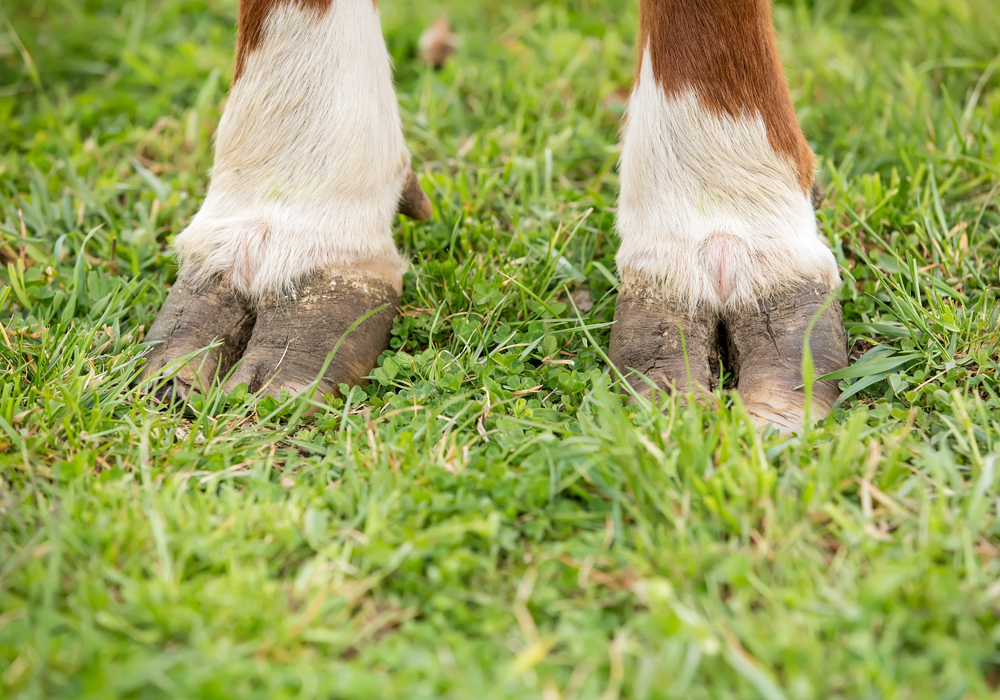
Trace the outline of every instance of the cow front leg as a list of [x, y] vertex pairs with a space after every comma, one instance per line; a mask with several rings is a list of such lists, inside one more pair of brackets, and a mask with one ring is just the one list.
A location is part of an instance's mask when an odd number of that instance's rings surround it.
[[236, 75], [218, 132], [214, 170], [204, 206], [174, 244], [181, 262], [180, 276], [147, 340], [152, 341], [145, 377], [150, 381], [187, 353], [215, 341], [222, 345], [194, 368], [185, 369], [171, 387], [182, 393], [207, 385], [239, 363], [228, 388], [244, 381], [253, 391], [299, 393], [318, 377], [330, 353], [341, 343], [320, 383], [320, 391], [336, 393], [338, 385], [359, 383], [386, 348], [400, 298], [404, 265], [392, 240], [391, 223], [396, 210], [419, 219], [430, 218], [431, 209], [410, 168], [410, 157], [402, 132], [387, 50], [381, 31], [377, 6], [370, 0], [240, 0]]
[[[768, 0], [640, 0], [640, 64], [624, 130], [617, 228], [622, 242], [617, 262], [623, 288], [610, 354], [620, 369], [645, 373], [665, 389], [688, 390], [692, 384], [714, 386], [719, 378], [706, 374], [706, 356], [716, 352], [719, 339], [728, 338], [730, 368], [738, 373], [738, 388], [754, 420], [790, 431], [801, 425], [805, 411], [801, 371], [806, 330], [815, 315], [818, 319], [810, 341], [817, 377], [846, 365], [846, 339], [838, 300], [839, 276], [834, 256], [819, 238], [811, 198], [814, 169], [813, 156], [798, 125], [777, 52]], [[814, 391], [813, 417], [826, 416], [837, 395], [835, 382], [819, 382]], [[683, 350], [677, 339], [680, 333], [693, 339]], [[646, 340], [636, 344], [636, 328]], [[633, 372], [633, 385], [643, 386]]]

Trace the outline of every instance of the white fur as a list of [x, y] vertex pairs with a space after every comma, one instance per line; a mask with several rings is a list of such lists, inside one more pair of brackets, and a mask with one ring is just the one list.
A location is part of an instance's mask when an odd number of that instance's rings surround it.
[[302, 275], [317, 269], [376, 261], [404, 269], [391, 237], [391, 224], [409, 168], [410, 156], [404, 140], [392, 81], [390, 60], [373, 0], [335, 0], [324, 15], [292, 3], [282, 3], [266, 19], [263, 41], [246, 59], [244, 72], [234, 86], [218, 130], [215, 166], [205, 203], [188, 228], [174, 242], [187, 274], [197, 279], [226, 275], [237, 289], [255, 298], [291, 287]]
[[664, 291], [694, 307], [703, 303], [720, 311], [752, 307], [760, 297], [803, 280], [823, 281], [833, 288], [838, 282], [838, 269], [832, 253], [819, 238], [812, 204], [800, 187], [795, 166], [771, 147], [762, 117], [758, 113], [735, 119], [716, 115], [701, 105], [694, 90], [669, 98], [655, 79], [648, 49], [644, 53], [639, 82], [629, 100], [620, 168], [621, 188], [616, 227], [622, 242], [616, 263], [626, 282], [631, 275], [663, 285]]

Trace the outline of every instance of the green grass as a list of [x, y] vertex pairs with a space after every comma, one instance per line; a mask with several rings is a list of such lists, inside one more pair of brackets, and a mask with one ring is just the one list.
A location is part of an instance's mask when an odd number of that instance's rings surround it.
[[[708, 698], [995, 698], [1000, 684], [1000, 310], [1000, 4], [992, 0], [787, 1], [776, 8], [781, 48], [803, 125], [818, 154], [829, 197], [821, 217], [846, 281], [841, 297], [857, 363], [835, 415], [794, 440], [752, 429], [737, 398], [720, 390], [720, 410], [626, 408], [603, 361], [613, 314], [617, 132], [634, 65], [636, 3], [605, 0], [510, 4], [473, 0], [381, 3], [407, 134], [422, 181], [436, 203], [432, 224], [398, 223], [397, 241], [412, 260], [393, 343], [372, 383], [308, 418], [302, 405], [211, 394], [187, 412], [161, 410], [133, 389], [140, 343], [176, 271], [167, 245], [195, 213], [207, 183], [212, 139], [231, 72], [236, 0], [13, 0], [0, 10], [0, 698]], [[420, 29], [442, 12], [454, 19], [464, 44], [442, 73], [426, 70], [412, 58]], [[597, 306], [580, 316], [562, 299], [574, 289], [588, 289]]]

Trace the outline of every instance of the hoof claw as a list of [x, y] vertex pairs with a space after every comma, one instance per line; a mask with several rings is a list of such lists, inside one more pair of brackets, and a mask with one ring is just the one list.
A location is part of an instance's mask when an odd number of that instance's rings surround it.
[[711, 358], [718, 344], [718, 318], [710, 309], [702, 307], [692, 313], [646, 286], [626, 286], [619, 295], [611, 338], [610, 359], [627, 377], [629, 382], [638, 395], [649, 399], [653, 388], [644, 380], [644, 376], [666, 391], [694, 395], [697, 401], [706, 401], [711, 397], [712, 381]]
[[[794, 432], [801, 428], [805, 419], [806, 391], [798, 388], [803, 384], [802, 369], [805, 338], [815, 317], [809, 341], [816, 377], [847, 367], [846, 334], [839, 299], [829, 297], [837, 293], [818, 283], [804, 282], [797, 287], [760, 301], [757, 309], [733, 315], [727, 322], [730, 361], [739, 378], [738, 389], [751, 415], [761, 426], [770, 423], [784, 433]], [[811, 417], [820, 420], [829, 415], [839, 394], [836, 380], [815, 381], [812, 391]]]
[[156, 320], [146, 335], [145, 342], [153, 344], [146, 354], [146, 363], [139, 380], [161, 401], [185, 400], [193, 392], [207, 389], [219, 377], [224, 376], [240, 356], [249, 339], [254, 322], [254, 314], [248, 303], [217, 279], [203, 285], [193, 285], [182, 277], [173, 286]]

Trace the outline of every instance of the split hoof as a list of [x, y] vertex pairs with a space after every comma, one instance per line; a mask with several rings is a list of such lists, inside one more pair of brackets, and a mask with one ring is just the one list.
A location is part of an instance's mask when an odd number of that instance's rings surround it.
[[[693, 312], [649, 286], [626, 283], [618, 298], [609, 356], [613, 364], [621, 370], [639, 395], [648, 398], [653, 390], [640, 374], [665, 391], [686, 395], [691, 392], [698, 402], [707, 403], [720, 380], [713, 360], [719, 356], [737, 378], [736, 387], [752, 419], [761, 427], [769, 424], [788, 434], [799, 430], [805, 421], [806, 392], [803, 388], [802, 367], [805, 337], [810, 324], [834, 293], [819, 283], [804, 282], [794, 288], [759, 301], [756, 309], [719, 315], [704, 305]], [[839, 302], [835, 297], [817, 320], [809, 339], [815, 378], [847, 366], [846, 334]], [[840, 393], [835, 380], [813, 382], [811, 412], [813, 420], [827, 417]]]
[[[255, 318], [250, 305], [220, 280], [214, 280], [204, 285], [194, 287], [182, 277], [175, 282], [160, 312], [145, 338], [145, 343], [155, 343], [146, 354], [146, 362], [139, 381], [153, 391], [160, 401], [185, 400], [192, 391], [205, 391], [219, 377], [224, 376], [240, 357], [250, 337]], [[192, 357], [178, 369], [178, 363], [188, 356]], [[200, 352], [215, 342], [219, 344], [204, 352]], [[164, 384], [163, 378], [171, 376]]]
[[[380, 354], [387, 348], [400, 299], [399, 287], [367, 272], [321, 272], [308, 276], [293, 293], [275, 296], [260, 306], [254, 328], [241, 362], [224, 387], [230, 394], [238, 384], [246, 384], [249, 391], [278, 397], [283, 390], [295, 395], [303, 394], [318, 378], [329, 355], [343, 338], [341, 343], [316, 388], [316, 393], [339, 395], [339, 384], [357, 385], [373, 369]], [[385, 306], [349, 333], [351, 326], [364, 316]]]

